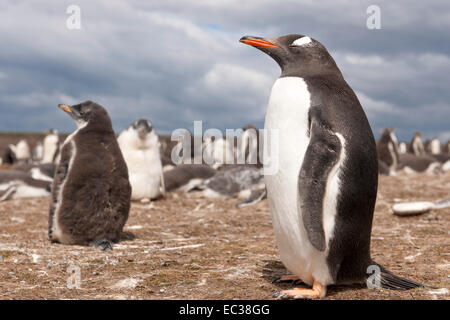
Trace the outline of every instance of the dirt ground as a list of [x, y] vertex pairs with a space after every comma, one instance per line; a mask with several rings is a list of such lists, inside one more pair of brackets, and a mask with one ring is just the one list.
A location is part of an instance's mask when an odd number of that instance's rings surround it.
[[[204, 199], [193, 195], [171, 194], [168, 198], [148, 204], [133, 203], [125, 231], [133, 233], [136, 239], [123, 241], [115, 245], [113, 251], [106, 253], [90, 247], [51, 244], [47, 239], [47, 227], [49, 199], [12, 200], [0, 203], [0, 299], [271, 299], [271, 293], [290, 287], [290, 284], [272, 284], [271, 280], [287, 272], [279, 259], [266, 200], [248, 208], [237, 209], [234, 200], [221, 201]], [[372, 235], [372, 255], [374, 260], [399, 275], [442, 288], [450, 288], [450, 208], [438, 210], [414, 217], [398, 217], [391, 214], [391, 205], [398, 201], [421, 200], [440, 200], [449, 196], [450, 184], [450, 173], [439, 176], [416, 175], [409, 176], [381, 177]], [[326, 299], [449, 299], [450, 295], [433, 293], [428, 289], [416, 289], [408, 291], [371, 290], [361, 286], [330, 286]], [[79, 285], [74, 281], [79, 278]]]

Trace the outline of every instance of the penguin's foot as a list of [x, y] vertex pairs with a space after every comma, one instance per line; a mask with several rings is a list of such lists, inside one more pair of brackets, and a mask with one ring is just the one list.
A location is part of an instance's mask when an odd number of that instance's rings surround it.
[[103, 239], [101, 240], [97, 240], [90, 242], [90, 246], [98, 248], [102, 250], [103, 251], [112, 251], [113, 249], [113, 242], [107, 239]]
[[312, 289], [295, 288], [288, 290], [283, 290], [274, 294], [277, 299], [306, 299], [321, 298], [325, 297], [326, 293], [326, 288], [327, 287], [316, 281], [314, 281]]
[[288, 274], [290, 275], [284, 275], [276, 278], [271, 282], [274, 283], [290, 282], [293, 284], [291, 285], [298, 284], [299, 284], [303, 282], [300, 278], [292, 274]]

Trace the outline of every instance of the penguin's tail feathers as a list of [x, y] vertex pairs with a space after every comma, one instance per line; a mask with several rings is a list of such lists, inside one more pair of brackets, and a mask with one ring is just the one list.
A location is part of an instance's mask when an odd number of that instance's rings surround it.
[[379, 277], [377, 278], [375, 273], [374, 281], [371, 280], [369, 276], [368, 282], [368, 286], [370, 285], [369, 281], [373, 286], [377, 286], [385, 289], [396, 290], [408, 290], [416, 288], [425, 288], [436, 289], [436, 287], [431, 286], [424, 284], [419, 283], [411, 280], [394, 275], [394, 274], [380, 265], [374, 262], [373, 265], [376, 265], [379, 269]]

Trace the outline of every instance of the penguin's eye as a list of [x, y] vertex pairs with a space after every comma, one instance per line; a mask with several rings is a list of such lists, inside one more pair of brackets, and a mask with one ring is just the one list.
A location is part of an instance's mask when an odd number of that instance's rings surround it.
[[304, 46], [312, 42], [312, 39], [309, 37], [305, 36], [297, 39], [290, 44], [290, 47], [297, 47]]

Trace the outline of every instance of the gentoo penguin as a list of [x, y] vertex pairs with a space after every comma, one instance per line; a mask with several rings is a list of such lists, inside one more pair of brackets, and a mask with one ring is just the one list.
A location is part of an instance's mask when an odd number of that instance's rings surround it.
[[446, 144], [443, 147], [443, 153], [446, 154], [450, 155], [450, 140], [448, 140]]
[[43, 146], [42, 142], [38, 141], [32, 152], [32, 157], [33, 161], [38, 162], [38, 161], [42, 161], [43, 153]]
[[428, 145], [427, 143], [425, 144], [427, 153], [433, 158], [435, 159], [442, 164], [441, 170], [446, 171], [450, 170], [450, 155], [442, 152], [444, 149], [439, 139], [437, 138], [433, 138], [432, 140], [428, 140]]
[[12, 164], [18, 162], [24, 162], [30, 159], [31, 158], [30, 149], [27, 142], [26, 141], [22, 139], [16, 144], [18, 145], [10, 144], [5, 149], [2, 158], [2, 163], [7, 164]]
[[409, 152], [417, 156], [422, 156], [426, 155], [425, 149], [424, 145], [422, 141], [422, 133], [418, 132], [416, 132], [413, 137], [409, 146]]
[[403, 154], [407, 153], [408, 150], [407, 143], [403, 142], [399, 142], [399, 154]]
[[379, 141], [377, 143], [377, 149], [379, 161], [379, 169], [380, 175], [384, 169], [383, 164], [389, 167], [389, 175], [394, 175], [398, 172], [403, 172], [407, 174], [420, 173], [424, 172], [429, 174], [440, 173], [441, 171], [441, 166], [438, 160], [433, 157], [426, 155], [422, 155], [418, 156], [411, 153], [400, 153], [398, 150], [398, 140], [393, 129], [389, 128], [384, 130]]
[[441, 154], [442, 150], [442, 148], [440, 140], [438, 138], [434, 138], [430, 140], [427, 140], [425, 144], [425, 148], [427, 153], [433, 155]]
[[[309, 297], [325, 297], [328, 284], [365, 283], [369, 276], [369, 266], [379, 271], [380, 286], [385, 288], [406, 289], [422, 286], [412, 281], [397, 277], [373, 261], [370, 255], [370, 243], [372, 220], [377, 192], [378, 166], [375, 140], [368, 121], [356, 95], [346, 82], [334, 60], [321, 43], [307, 36], [292, 34], [278, 38], [266, 39], [246, 35], [239, 41], [253, 46], [271, 56], [281, 67], [281, 76], [273, 86], [265, 119], [265, 129], [278, 137], [278, 169], [274, 174], [271, 168], [265, 176], [268, 200], [275, 234], [282, 262], [293, 274], [308, 285], [312, 285], [312, 289], [295, 289], [282, 291], [278, 297], [304, 298]], [[264, 167], [272, 165], [264, 160]], [[273, 147], [268, 144], [268, 155]]]
[[127, 220], [130, 208], [131, 188], [128, 178], [128, 170], [117, 142], [110, 118], [106, 110], [101, 106], [91, 101], [86, 101], [80, 104], [69, 106], [60, 104], [59, 107], [70, 115], [77, 125], [77, 130], [67, 137], [61, 148], [61, 158], [57, 166], [55, 177], [52, 186], [52, 199], [49, 212], [49, 239], [53, 242], [57, 242], [65, 244], [73, 244], [99, 246], [105, 250], [112, 250], [112, 242], [119, 242], [123, 227]]
[[441, 165], [441, 169], [444, 171], [449, 171], [450, 169], [450, 155], [442, 153], [438, 154], [432, 154], [431, 157], [432, 158], [439, 162]]
[[230, 199], [235, 198], [243, 200], [245, 204], [255, 203], [260, 200], [262, 200], [265, 193], [264, 177], [262, 173], [262, 169], [254, 165], [241, 164], [241, 165], [226, 165], [213, 176], [202, 183], [198, 188], [202, 190], [202, 195], [207, 198], [214, 199]]
[[[172, 157], [172, 153], [174, 149], [181, 150], [182, 142], [177, 140], [172, 140], [172, 136], [159, 136], [160, 144], [160, 149], [161, 159], [164, 171], [170, 170], [174, 168], [177, 164], [173, 162]], [[194, 150], [195, 150], [194, 138], [191, 133], [188, 133], [184, 139], [190, 139], [190, 157], [183, 157], [182, 163], [188, 164], [191, 163], [193, 155], [195, 154]], [[180, 153], [179, 156], [183, 156]]]
[[138, 119], [118, 136], [118, 142], [128, 168], [129, 177], [132, 189], [131, 200], [154, 199], [158, 198], [165, 194], [162, 164], [160, 154], [160, 146], [158, 137], [153, 126], [149, 120], [145, 119]]
[[26, 198], [39, 197], [46, 197], [50, 195], [50, 182], [48, 181], [36, 179], [33, 178], [30, 173], [25, 172], [17, 170], [0, 170], [0, 201], [12, 199]]
[[260, 166], [262, 166], [259, 155], [259, 150], [260, 146], [259, 139], [259, 130], [255, 125], [248, 124], [242, 128], [243, 132], [240, 143], [237, 143], [237, 151], [236, 149], [237, 157], [237, 163], [240, 164], [244, 163], [247, 164], [254, 164]]
[[14, 151], [15, 147], [14, 149], [15, 146], [10, 144], [4, 150], [2, 156], [2, 164], [12, 164], [17, 162], [17, 159]]
[[31, 159], [31, 155], [30, 148], [26, 140], [23, 139], [19, 141], [15, 147], [15, 153], [17, 160], [21, 161], [22, 160], [27, 160]]
[[199, 186], [207, 179], [215, 175], [218, 171], [205, 164], [180, 164], [171, 170], [165, 171], [164, 174], [165, 187], [167, 192], [175, 191], [188, 192], [193, 189]]
[[56, 163], [59, 152], [59, 135], [57, 130], [55, 129], [51, 129], [45, 132], [46, 135], [43, 140], [43, 148], [42, 163]]
[[244, 200], [236, 205], [238, 207], [246, 206], [257, 203], [266, 197], [266, 191], [261, 168], [257, 165], [241, 164], [239, 165], [226, 165], [221, 167], [215, 175], [196, 185], [196, 189], [202, 190], [202, 196], [212, 199], [230, 199], [235, 198]]
[[[382, 133], [380, 138], [377, 142], [377, 151], [378, 159], [389, 168], [389, 174], [393, 174], [398, 167], [398, 161], [399, 157], [398, 148], [398, 141], [394, 133], [394, 128], [386, 128]], [[383, 164], [382, 166], [379, 166], [379, 171], [380, 169], [384, 170]]]
[[210, 137], [205, 137], [202, 148], [203, 152], [203, 158], [207, 164], [215, 169], [219, 168], [225, 164], [230, 164], [234, 163], [235, 157], [234, 146], [232, 142], [228, 139], [224, 137], [215, 137], [214, 140]]
[[12, 169], [21, 171], [29, 173], [34, 179], [52, 182], [55, 173], [56, 167], [56, 165], [52, 163], [47, 163], [43, 164], [39, 163], [18, 163], [20, 164], [13, 165]]
[[440, 162], [436, 159], [428, 155], [417, 156], [410, 153], [400, 154], [398, 163], [397, 172], [403, 172], [407, 174], [422, 173], [433, 174], [437, 174], [442, 173], [442, 166]]

